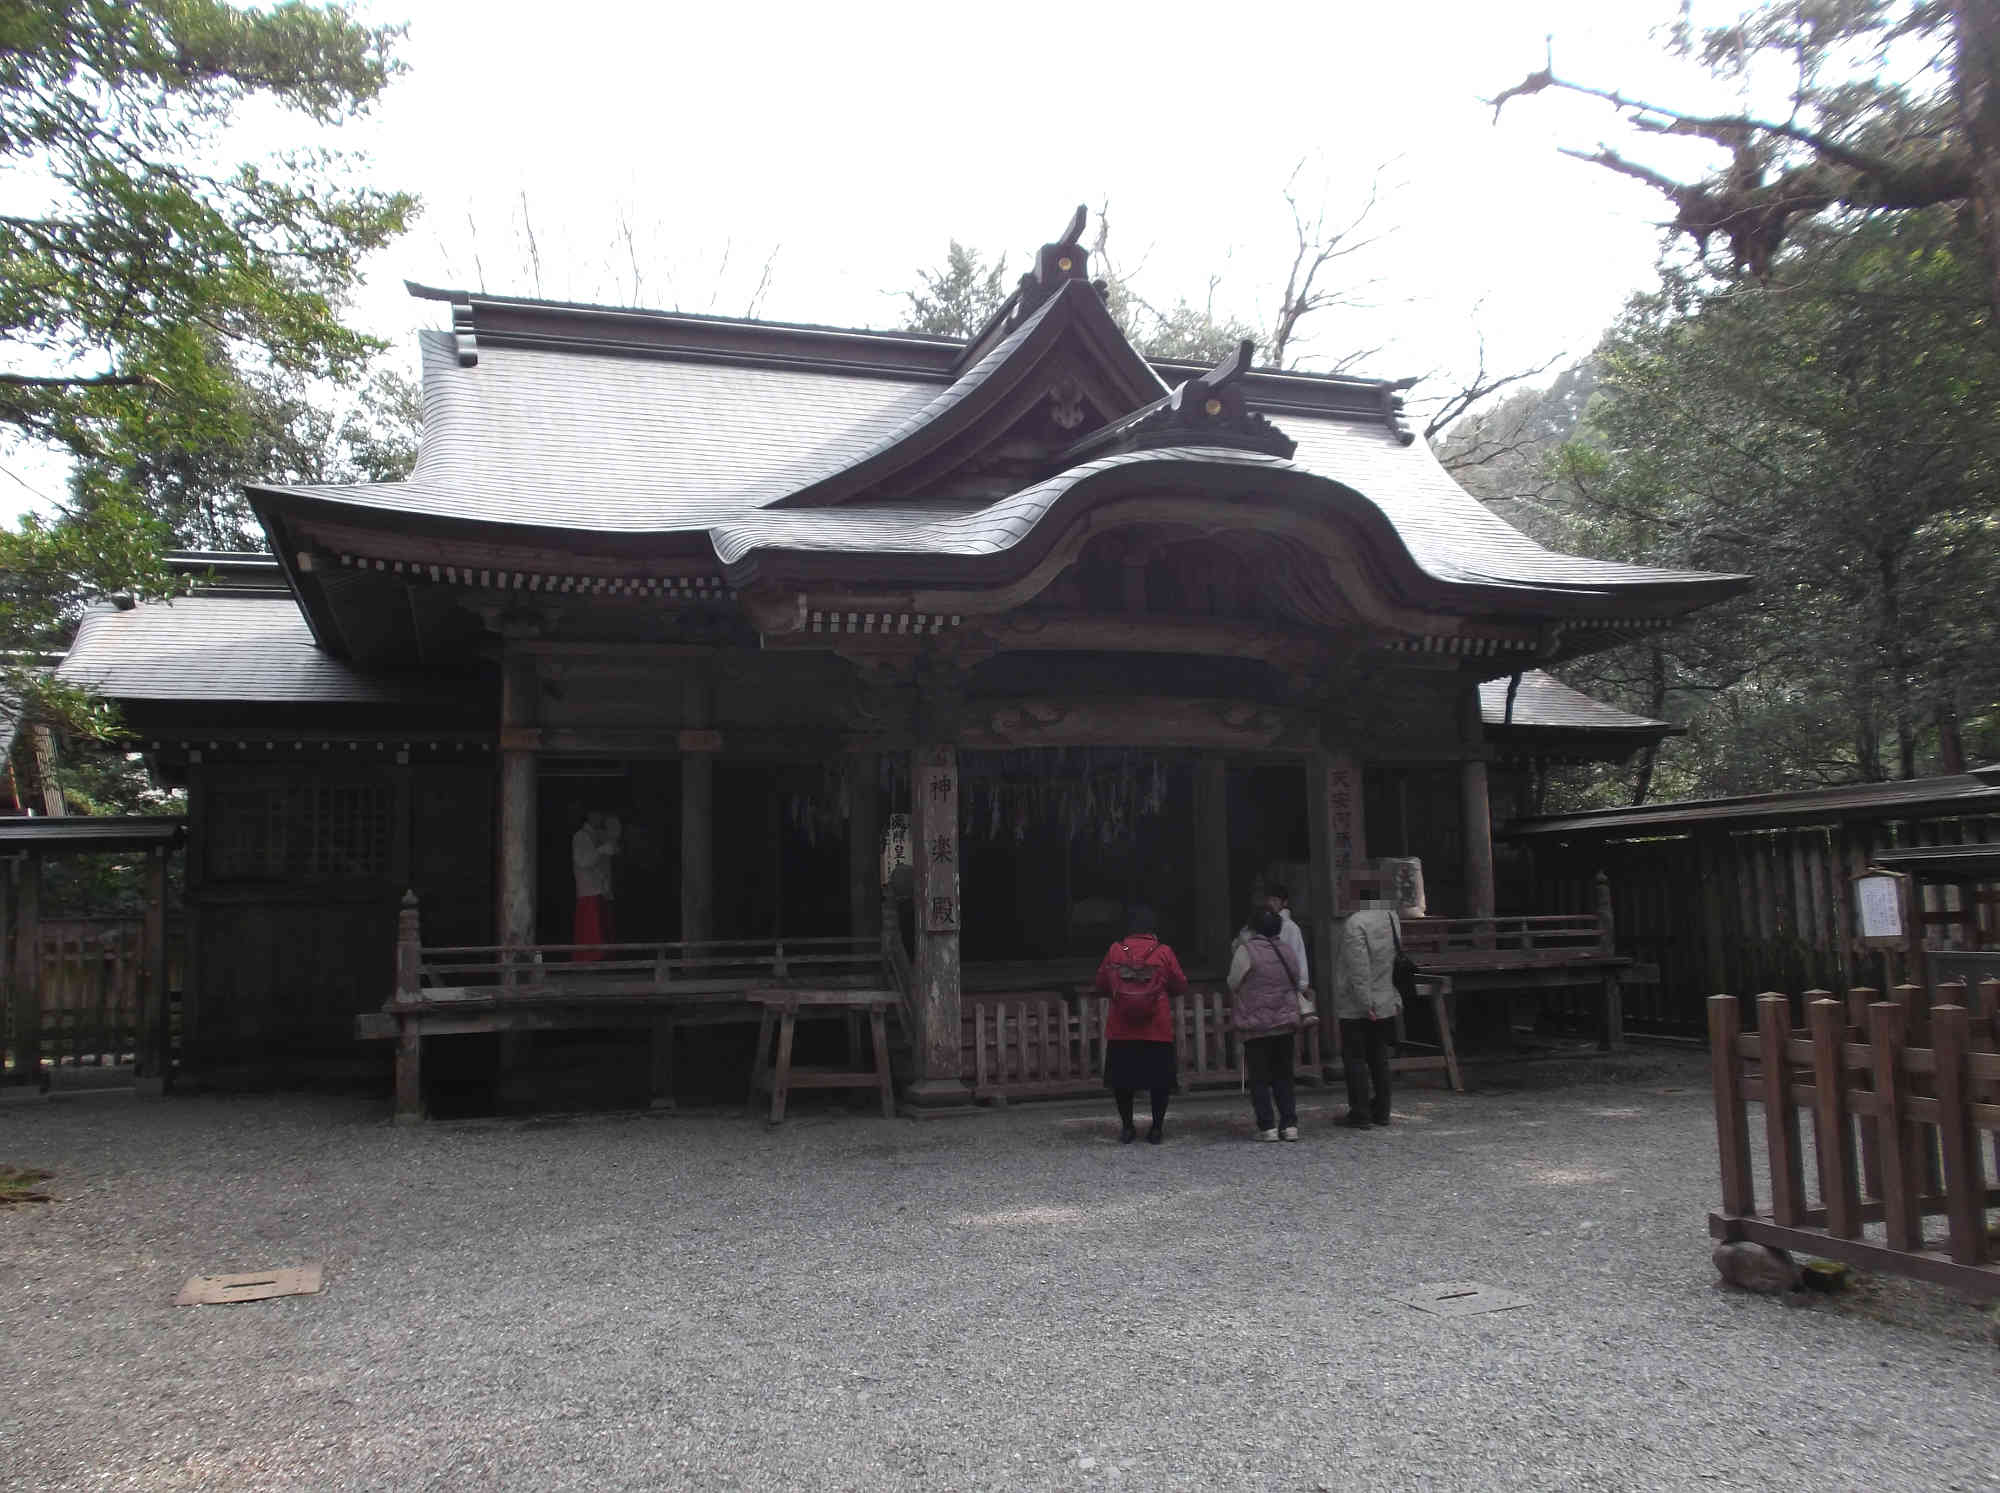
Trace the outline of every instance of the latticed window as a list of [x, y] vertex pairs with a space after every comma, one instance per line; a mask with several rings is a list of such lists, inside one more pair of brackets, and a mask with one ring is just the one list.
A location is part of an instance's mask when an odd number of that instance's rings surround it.
[[383, 783], [307, 781], [217, 786], [209, 796], [208, 874], [216, 881], [312, 881], [380, 877], [389, 875], [395, 814], [394, 788]]

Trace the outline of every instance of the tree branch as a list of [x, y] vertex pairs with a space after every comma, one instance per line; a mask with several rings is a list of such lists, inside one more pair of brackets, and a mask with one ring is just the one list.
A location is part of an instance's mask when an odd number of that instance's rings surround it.
[[105, 374], [86, 376], [42, 376], [0, 373], [0, 386], [25, 389], [36, 388], [55, 388], [130, 387], [156, 384], [155, 380], [145, 375], [125, 374]]

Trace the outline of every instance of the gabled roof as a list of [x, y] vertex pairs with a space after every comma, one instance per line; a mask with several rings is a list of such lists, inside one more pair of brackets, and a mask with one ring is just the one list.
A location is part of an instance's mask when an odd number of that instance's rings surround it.
[[362, 671], [317, 647], [293, 598], [281, 591], [268, 597], [196, 596], [88, 613], [57, 677], [124, 701], [169, 700], [314, 704], [400, 704], [437, 699], [437, 682], [407, 682]]
[[884, 484], [1004, 410], [1001, 423], [1024, 412], [1022, 401], [1037, 402], [1046, 397], [1054, 378], [1049, 366], [1068, 354], [1070, 375], [1104, 404], [1100, 419], [1115, 419], [1166, 394], [1166, 386], [1123, 337], [1095, 290], [1078, 278], [1065, 281], [1015, 328], [926, 404], [860, 454], [830, 453], [823, 473], [773, 501], [773, 506], [823, 506], [848, 500], [856, 493]]
[[1507, 677], [1481, 682], [1479, 689], [1482, 720], [1490, 735], [1497, 731], [1612, 733], [1643, 739], [1683, 733], [1686, 729], [1664, 721], [1629, 713], [1577, 691], [1540, 669], [1524, 670], [1509, 713]]

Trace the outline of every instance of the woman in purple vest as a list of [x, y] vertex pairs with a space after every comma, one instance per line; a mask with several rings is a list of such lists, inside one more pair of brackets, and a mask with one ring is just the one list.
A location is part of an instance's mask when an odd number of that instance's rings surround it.
[[1240, 1034], [1259, 1141], [1299, 1140], [1293, 1081], [1295, 1039], [1300, 1020], [1299, 978], [1280, 940], [1282, 925], [1277, 913], [1262, 907], [1254, 913], [1244, 934], [1236, 942], [1227, 979], [1233, 997], [1232, 1022]]

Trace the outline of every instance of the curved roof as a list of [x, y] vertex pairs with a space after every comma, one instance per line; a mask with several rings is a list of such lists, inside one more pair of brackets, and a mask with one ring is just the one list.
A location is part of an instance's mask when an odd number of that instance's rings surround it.
[[1240, 393], [1297, 446], [1290, 461], [1203, 442], [1096, 458], [1058, 471], [1059, 449], [1025, 459], [1039, 477], [987, 503], [958, 503], [948, 464], [1000, 442], [1065, 379], [1088, 385], [1100, 421], [1146, 407], [1166, 386], [1125, 341], [1090, 285], [1070, 279], [1020, 309], [1018, 323], [947, 367], [939, 342], [470, 297], [454, 308], [455, 331], [423, 334], [425, 427], [420, 457], [407, 482], [353, 486], [260, 486], [251, 492], [282, 559], [291, 559], [283, 528], [291, 516], [381, 532], [507, 530], [511, 541], [633, 554], [633, 540], [675, 541], [678, 554], [709, 550], [725, 569], [783, 569], [779, 556], [933, 559], [943, 574], [1026, 546], [1049, 514], [1139, 463], [1167, 489], [1179, 482], [1250, 497], [1256, 473], [1285, 504], [1363, 526], [1412, 586], [1442, 605], [1500, 598], [1515, 612], [1545, 596], [1564, 615], [1584, 596], [1685, 610], [1743, 588], [1748, 578], [1632, 566], [1557, 553], [1533, 542], [1470, 495], [1398, 423], [1396, 386], [1377, 381], [1252, 371], [1241, 376]]
[[[1398, 523], [1396, 510], [1414, 506], [1406, 499], [1385, 504], [1362, 488], [1295, 461], [1251, 452], [1199, 446], [1125, 452], [1089, 461], [988, 505], [967, 509], [842, 509], [766, 511], [741, 515], [708, 531], [719, 561], [738, 574], [762, 553], [918, 556], [946, 562], [1004, 555], [1034, 537], [1050, 539], [1043, 522], [1056, 508], [1113, 479], [1163, 492], [1199, 474], [1212, 489], [1217, 475], [1239, 493], [1285, 498], [1304, 513], [1340, 514], [1377, 531], [1380, 541], [1434, 580], [1487, 591], [1528, 591], [1574, 598], [1713, 585], [1728, 578], [1561, 555], [1545, 549], [1493, 518], [1506, 546], [1475, 549], [1482, 536], [1473, 533], [1468, 544], [1450, 545], [1453, 531], [1436, 521]], [[1402, 450], [1385, 434], [1380, 447]], [[1485, 560], [1469, 564], [1468, 549]]]

